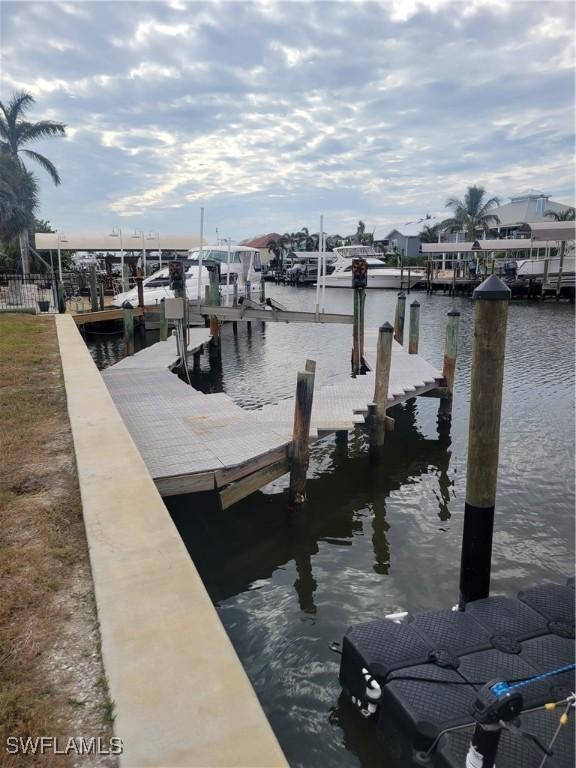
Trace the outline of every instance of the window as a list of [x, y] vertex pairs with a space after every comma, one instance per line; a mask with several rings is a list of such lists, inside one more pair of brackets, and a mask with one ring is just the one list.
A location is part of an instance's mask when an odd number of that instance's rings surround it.
[[254, 255], [253, 266], [255, 271], [257, 272], [261, 271], [261, 259], [260, 252], [258, 251], [254, 253]]

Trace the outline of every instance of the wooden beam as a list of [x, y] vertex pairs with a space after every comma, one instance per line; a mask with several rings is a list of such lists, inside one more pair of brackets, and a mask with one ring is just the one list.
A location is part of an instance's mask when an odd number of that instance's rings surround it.
[[193, 306], [194, 312], [203, 315], [215, 315], [219, 320], [246, 321], [285, 322], [330, 323], [352, 324], [353, 320], [352, 315], [327, 313], [321, 313], [317, 319], [315, 313], [281, 310], [269, 308], [264, 308], [257, 304], [250, 306], [253, 302], [246, 301], [238, 308], [221, 306], [215, 307], [204, 304]]
[[164, 497], [197, 492], [202, 491], [213, 490], [215, 486], [214, 472], [204, 472], [202, 473], [179, 475], [157, 478], [153, 478], [160, 495]]
[[[73, 319], [78, 326], [90, 323], [119, 320], [123, 320], [124, 314], [123, 308], [115, 308], [101, 311], [91, 312], [87, 312], [73, 315]], [[135, 307], [133, 310], [134, 317], [143, 316], [145, 310], [141, 307]]]
[[290, 469], [289, 461], [286, 459], [267, 466], [223, 488], [219, 493], [222, 509], [225, 509], [263, 487], [267, 484], [287, 473]]

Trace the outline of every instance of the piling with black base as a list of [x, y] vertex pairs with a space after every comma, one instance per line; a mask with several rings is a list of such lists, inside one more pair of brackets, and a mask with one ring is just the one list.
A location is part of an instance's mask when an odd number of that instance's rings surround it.
[[363, 372], [364, 346], [364, 320], [365, 290], [367, 283], [367, 263], [365, 259], [361, 258], [354, 258], [352, 262], [352, 284], [354, 295], [353, 318], [353, 337], [352, 360], [352, 375], [355, 376]]
[[294, 415], [293, 436], [291, 447], [290, 466], [289, 507], [296, 507], [304, 503], [306, 499], [306, 475], [309, 462], [309, 437], [313, 397], [315, 374], [310, 364], [314, 361], [307, 361], [307, 371], [298, 373]]
[[398, 295], [396, 309], [394, 327], [394, 339], [401, 345], [403, 345], [405, 319], [406, 295], [402, 290]]
[[159, 335], [160, 341], [166, 341], [168, 333], [168, 322], [166, 316], [165, 300], [163, 297], [160, 302], [159, 325]]
[[[210, 285], [209, 286], [210, 304], [213, 306], [219, 306], [221, 302], [219, 286], [220, 278], [219, 264], [208, 265]], [[220, 322], [216, 316], [210, 315], [210, 322], [211, 344], [210, 348], [212, 354], [220, 350]]]
[[507, 319], [510, 290], [496, 275], [492, 275], [474, 290], [473, 297], [475, 301], [474, 344], [472, 358], [466, 496], [461, 558], [459, 607], [462, 611], [467, 603], [488, 597], [489, 593], [493, 530], [497, 475]]

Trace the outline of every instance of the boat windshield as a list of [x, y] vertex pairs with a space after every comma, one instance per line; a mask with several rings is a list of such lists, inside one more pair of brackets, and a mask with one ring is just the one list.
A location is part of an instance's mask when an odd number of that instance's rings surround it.
[[[204, 261], [208, 260], [215, 261], [225, 264], [228, 262], [228, 250], [207, 249], [203, 249], [202, 252], [199, 250], [192, 251], [188, 256], [188, 260], [194, 262], [198, 262], [200, 257], [200, 252], [202, 255], [202, 260]], [[230, 255], [230, 263], [241, 263], [240, 252], [231, 250]]]

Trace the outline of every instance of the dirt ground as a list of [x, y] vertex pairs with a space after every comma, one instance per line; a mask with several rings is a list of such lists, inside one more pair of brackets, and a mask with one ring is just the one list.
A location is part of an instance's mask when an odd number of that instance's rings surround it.
[[67, 756], [54, 755], [50, 746], [43, 755], [8, 754], [8, 737], [58, 737], [57, 748], [65, 750], [69, 738], [99, 739], [106, 749], [113, 734], [114, 705], [109, 699], [100, 650], [100, 637], [69, 422], [54, 317], [4, 313], [0, 317], [0, 744], [0, 766], [116, 766], [118, 760], [112, 756], [78, 756], [72, 748]]

